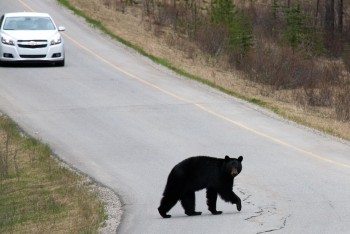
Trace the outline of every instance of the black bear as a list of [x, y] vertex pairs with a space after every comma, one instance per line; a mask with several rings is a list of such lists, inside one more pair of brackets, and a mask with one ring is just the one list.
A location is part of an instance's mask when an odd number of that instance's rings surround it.
[[219, 194], [224, 201], [236, 204], [238, 212], [241, 210], [241, 200], [232, 190], [235, 177], [241, 172], [243, 157], [239, 155], [238, 159], [227, 156], [223, 159], [205, 156], [196, 156], [184, 160], [176, 165], [169, 174], [166, 186], [158, 210], [163, 219], [172, 217], [166, 213], [180, 200], [187, 216], [201, 215], [201, 212], [195, 212], [195, 192], [202, 189], [206, 188], [206, 193], [208, 209], [212, 214], [217, 215], [222, 213], [222, 211], [217, 211], [216, 208], [217, 195]]

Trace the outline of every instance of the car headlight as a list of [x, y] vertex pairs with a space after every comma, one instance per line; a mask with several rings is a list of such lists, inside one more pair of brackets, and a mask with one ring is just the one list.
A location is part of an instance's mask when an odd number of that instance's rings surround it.
[[59, 37], [61, 36], [57, 37], [51, 40], [50, 45], [56, 45], [61, 43], [62, 41], [61, 37]]
[[2, 36], [1, 38], [1, 42], [4, 44], [10, 45], [14, 45], [14, 43], [13, 39], [12, 39], [8, 37]]

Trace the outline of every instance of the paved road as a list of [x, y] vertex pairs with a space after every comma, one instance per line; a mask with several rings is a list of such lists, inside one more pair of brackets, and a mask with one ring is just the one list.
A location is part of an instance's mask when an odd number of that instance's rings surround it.
[[[0, 109], [16, 121], [24, 130], [48, 143], [62, 159], [118, 192], [122, 199], [125, 211], [119, 233], [263, 233], [267, 232], [282, 233], [349, 233], [350, 225], [350, 145], [297, 126], [248, 104], [178, 76], [155, 65], [131, 51], [99, 34], [67, 11], [56, 5], [54, 0], [0, 0], [0, 12], [31, 10], [49, 12], [58, 24], [66, 27], [65, 35], [67, 55], [66, 66], [62, 68], [50, 67], [0, 67]], [[243, 200], [241, 213], [236, 211], [236, 207], [218, 200], [218, 209], [225, 211], [221, 216], [213, 216], [207, 211], [204, 192], [197, 192], [197, 210], [203, 211], [203, 216], [186, 217], [179, 204], [170, 211], [173, 218], [165, 220], [159, 216], [157, 209], [169, 170], [180, 160], [193, 155], [208, 155], [223, 157], [227, 154], [234, 156], [244, 155], [243, 171], [236, 179], [234, 190]]]

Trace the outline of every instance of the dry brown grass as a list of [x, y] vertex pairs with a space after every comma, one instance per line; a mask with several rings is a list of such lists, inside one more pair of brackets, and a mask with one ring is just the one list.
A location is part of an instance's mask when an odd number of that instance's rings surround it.
[[[161, 27], [152, 23], [143, 12], [141, 7], [136, 5], [132, 6], [122, 6], [115, 4], [109, 5], [104, 3], [112, 1], [106, 0], [68, 0], [72, 5], [84, 12], [91, 18], [101, 22], [110, 32], [139, 47], [143, 48], [147, 53], [166, 60], [170, 62], [173, 66], [177, 67], [189, 73], [207, 80], [230, 91], [246, 96], [249, 99], [257, 99], [269, 104], [265, 105], [285, 117], [306, 125], [346, 139], [350, 141], [350, 125], [349, 121], [338, 121], [334, 116], [334, 111], [326, 107], [308, 107], [296, 103], [290, 90], [275, 90], [266, 85], [259, 84], [245, 79], [242, 73], [231, 69], [228, 63], [218, 63], [216, 60], [201, 52], [195, 45], [188, 41], [173, 33], [165, 27]], [[225, 61], [225, 57], [220, 59]]]

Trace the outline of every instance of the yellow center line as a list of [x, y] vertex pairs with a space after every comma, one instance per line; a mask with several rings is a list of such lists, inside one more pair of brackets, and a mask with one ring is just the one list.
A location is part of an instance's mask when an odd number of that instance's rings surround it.
[[18, 0], [22, 5], [30, 11], [33, 11], [34, 13], [34, 9], [32, 8], [22, 0]]
[[[67, 33], [62, 33], [63, 35], [77, 46], [89, 53], [104, 63], [110, 66], [129, 77], [134, 79], [161, 92], [178, 100], [185, 102], [194, 106], [200, 109], [205, 112], [225, 121], [255, 134], [259, 136], [286, 147], [294, 150], [303, 154], [320, 160], [326, 162], [342, 167], [350, 169], [350, 165], [332, 160], [325, 157], [309, 151], [303, 149], [288, 143], [277, 138], [273, 137], [261, 132], [247, 126], [237, 121], [235, 121], [223, 115], [213, 111], [204, 106], [200, 104], [194, 103], [187, 99], [164, 89], [152, 83], [147, 81], [144, 79], [125, 70], [109, 61], [101, 56], [90, 49], [83, 45], [73, 38], [67, 35]], [[17, 0], [22, 4], [31, 11], [35, 10], [21, 0]]]
[[210, 114], [228, 122], [253, 133], [256, 135], [260, 136], [276, 143], [284, 146], [311, 157], [316, 158], [323, 161], [334, 164], [335, 165], [347, 168], [350, 168], [350, 165], [332, 160], [325, 157], [309, 151], [303, 149], [295, 146], [279, 139], [268, 135], [247, 126], [239, 122], [233, 120], [223, 115], [217, 113], [207, 108], [200, 104], [192, 104]]
[[76, 40], [69, 36], [65, 33], [61, 33], [72, 42], [101, 61], [109, 65], [118, 71], [124, 74], [129, 77], [139, 81], [159, 91], [175, 98], [182, 101], [189, 103], [192, 103], [186, 99], [168, 91], [161, 88], [131, 73], [112, 63], [106, 59], [102, 57], [90, 49], [80, 43]]

